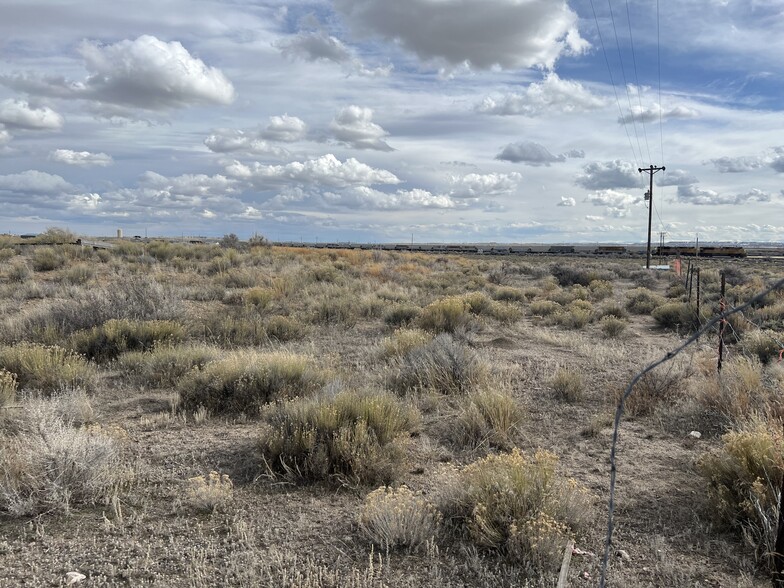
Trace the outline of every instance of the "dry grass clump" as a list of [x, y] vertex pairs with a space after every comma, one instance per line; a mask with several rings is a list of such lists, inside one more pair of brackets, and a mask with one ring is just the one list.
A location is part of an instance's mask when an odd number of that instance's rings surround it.
[[563, 368], [559, 368], [549, 382], [550, 387], [557, 399], [570, 403], [579, 401], [582, 397], [584, 393], [584, 382], [579, 372], [572, 370]]
[[587, 286], [597, 278], [595, 271], [570, 265], [558, 264], [554, 264], [550, 266], [550, 274], [557, 279], [559, 286], [566, 287], [576, 285]]
[[626, 331], [628, 324], [626, 320], [610, 315], [600, 318], [599, 325], [601, 330], [605, 337], [612, 338], [618, 338]]
[[749, 545], [755, 548], [758, 557], [768, 564], [774, 551], [777, 529], [779, 495], [784, 468], [784, 439], [781, 422], [753, 418], [743, 422], [722, 437], [723, 445], [718, 452], [703, 457], [698, 465], [700, 472], [706, 479], [710, 511], [723, 523], [739, 531]]
[[277, 315], [269, 318], [264, 324], [264, 330], [267, 337], [272, 340], [283, 342], [295, 341], [304, 338], [307, 333], [307, 326], [297, 319], [292, 317]]
[[505, 302], [526, 302], [527, 300], [526, 292], [520, 288], [508, 287], [499, 287], [494, 290], [493, 295], [494, 300]]
[[272, 473], [297, 481], [330, 480], [351, 485], [394, 482], [405, 457], [403, 438], [419, 426], [419, 416], [416, 410], [391, 394], [349, 391], [341, 391], [336, 394], [325, 392], [312, 398], [300, 398], [267, 406], [262, 412], [261, 417], [264, 424], [259, 436], [259, 447], [267, 468]]
[[784, 334], [767, 329], [761, 330], [752, 330], [743, 334], [740, 343], [740, 349], [744, 354], [757, 357], [763, 364], [768, 363], [778, 358], [781, 352], [784, 348]]
[[30, 279], [32, 272], [27, 264], [24, 260], [16, 260], [9, 264], [5, 274], [7, 280], [13, 283], [22, 283]]
[[20, 343], [14, 346], [0, 346], [0, 369], [4, 369], [15, 374], [20, 389], [38, 390], [45, 394], [50, 394], [62, 388], [81, 387], [91, 391], [95, 387], [97, 375], [96, 368], [81, 355], [57, 346], [46, 346], [30, 343]]
[[65, 265], [67, 261], [62, 251], [53, 247], [37, 247], [34, 251], [32, 257], [32, 263], [34, 271], [44, 272], [53, 271], [61, 268]]
[[185, 329], [178, 323], [172, 321], [152, 320], [154, 321], [118, 320], [112, 319], [88, 331], [81, 331], [74, 334], [71, 339], [71, 345], [76, 351], [90, 359], [101, 361], [113, 360], [126, 351], [148, 351], [159, 345], [175, 345], [181, 342], [185, 336]]
[[591, 299], [595, 301], [600, 301], [610, 297], [613, 293], [613, 287], [612, 282], [605, 280], [598, 279], [590, 282], [588, 286], [591, 295]]
[[211, 471], [207, 476], [196, 476], [188, 479], [185, 500], [194, 509], [205, 512], [212, 512], [227, 505], [233, 498], [233, 484], [230, 478], [227, 474], [220, 474], [215, 471]]
[[479, 390], [471, 393], [461, 401], [456, 419], [448, 424], [447, 437], [457, 446], [475, 449], [485, 447], [510, 448], [512, 444], [512, 437], [518, 425], [522, 420], [522, 410], [510, 393], [502, 390]]
[[260, 310], [264, 309], [271, 303], [274, 298], [274, 292], [267, 288], [259, 287], [254, 287], [247, 290], [243, 294], [243, 299], [244, 303], [255, 307]]
[[267, 331], [263, 317], [254, 309], [247, 307], [224, 308], [205, 313], [200, 316], [188, 325], [188, 330], [191, 336], [202, 340], [208, 343], [231, 348], [241, 346], [254, 346], [261, 345], [267, 342]]
[[779, 387], [781, 383], [772, 378], [766, 377], [765, 371], [757, 358], [740, 356], [725, 362], [720, 376], [713, 371], [694, 383], [693, 392], [699, 404], [712, 415], [726, 425], [730, 425], [735, 422], [741, 422], [755, 414], [778, 416], [784, 415], [784, 404]]
[[475, 351], [446, 333], [442, 333], [426, 344], [414, 347], [398, 360], [395, 371], [391, 379], [391, 387], [399, 393], [429, 391], [447, 394], [465, 394], [483, 387], [489, 380], [489, 369], [487, 363], [477, 355]]
[[133, 351], [124, 353], [118, 357], [116, 366], [136, 383], [155, 388], [175, 387], [181, 379], [193, 370], [201, 370], [209, 363], [215, 361], [221, 357], [222, 353], [220, 349], [204, 345], [179, 345], [175, 346], [157, 346], [149, 351]]
[[17, 388], [18, 388], [16, 375], [15, 374], [4, 369], [0, 369], [0, 408], [14, 402], [16, 395]]
[[312, 361], [307, 357], [283, 351], [265, 353], [246, 351], [234, 353], [225, 358], [205, 365], [203, 369], [191, 371], [178, 385], [182, 410], [193, 411], [203, 407], [213, 414], [223, 413], [256, 415], [264, 404], [279, 400], [308, 394], [323, 385], [323, 377], [312, 365]]
[[358, 520], [359, 528], [363, 535], [376, 546], [385, 551], [401, 548], [413, 551], [434, 540], [439, 531], [442, 517], [434, 505], [421, 495], [403, 485], [397, 488], [382, 486], [367, 495], [361, 508]]
[[431, 333], [418, 329], [409, 329], [405, 328], [396, 330], [390, 337], [385, 337], [381, 343], [381, 356], [385, 358], [398, 358], [407, 355], [412, 349], [422, 346], [431, 341], [434, 337]]
[[324, 291], [317, 299], [314, 306], [314, 321], [322, 324], [352, 326], [356, 323], [359, 317], [359, 310], [356, 299], [356, 294], [347, 289], [334, 287]]
[[12, 516], [25, 516], [53, 510], [68, 511], [72, 505], [102, 503], [115, 491], [129, 480], [129, 472], [123, 461], [118, 439], [95, 428], [76, 428], [48, 410], [43, 410], [31, 416], [32, 424], [12, 437], [0, 437], [0, 510]]
[[575, 482], [561, 477], [556, 473], [557, 457], [545, 451], [538, 451], [530, 457], [516, 449], [510, 454], [488, 456], [462, 469], [447, 487], [440, 508], [446, 520], [452, 521], [457, 531], [479, 547], [499, 551], [512, 561], [523, 562], [540, 572], [550, 573], [558, 569], [566, 541], [582, 530], [590, 517], [587, 491]]
[[453, 333], [459, 329], [464, 327], [470, 322], [469, 304], [463, 297], [454, 296], [437, 300], [426, 306], [422, 311], [419, 318], [419, 326], [424, 329], [435, 332], [440, 332]]
[[[677, 362], [670, 362], [645, 374], [636, 384], [624, 404], [626, 413], [633, 416], [644, 416], [653, 414], [657, 407], [663, 404], [674, 404], [686, 394], [688, 381], [692, 372], [682, 364]], [[625, 389], [625, 385], [617, 391], [616, 400], [619, 400]], [[625, 381], [631, 381], [631, 376]]]
[[636, 288], [626, 292], [626, 309], [633, 314], [644, 315], [650, 314], [656, 308], [665, 303], [665, 298], [653, 292], [647, 288]]
[[612, 301], [602, 305], [596, 312], [597, 316], [601, 318], [608, 316], [615, 317], [621, 319], [626, 319], [629, 317], [629, 313], [619, 302]]
[[582, 329], [590, 323], [593, 317], [593, 312], [591, 303], [583, 300], [575, 300], [564, 309], [550, 316], [552, 322], [569, 329]]
[[700, 321], [695, 304], [680, 302], [674, 302], [672, 303], [666, 303], [654, 309], [651, 314], [652, 316], [660, 326], [671, 329], [681, 328], [690, 332], [700, 329]]
[[411, 304], [406, 303], [402, 304], [396, 304], [391, 307], [384, 313], [383, 318], [385, 324], [391, 327], [408, 326], [416, 322], [422, 311], [421, 307]]
[[563, 310], [563, 306], [557, 302], [550, 300], [535, 300], [529, 304], [529, 311], [532, 315], [542, 317], [548, 317], [562, 311]]

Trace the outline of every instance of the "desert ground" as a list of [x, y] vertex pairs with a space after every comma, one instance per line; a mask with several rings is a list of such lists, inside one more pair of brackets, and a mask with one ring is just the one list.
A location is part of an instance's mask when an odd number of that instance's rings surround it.
[[[50, 230], [34, 246], [0, 237], [0, 586], [150, 586], [391, 587], [556, 586], [565, 549], [574, 543], [566, 586], [598, 586], [607, 527], [613, 418], [620, 396], [634, 375], [675, 348], [719, 312], [720, 273], [725, 274], [727, 305], [738, 307], [782, 278], [781, 263], [723, 259], [700, 260], [700, 307], [696, 306], [696, 285], [669, 271], [644, 270], [640, 259], [537, 256], [491, 257], [373, 251], [293, 249], [225, 238], [218, 244], [114, 241], [110, 250], [57, 243], [63, 231]], [[615, 523], [606, 585], [618, 587], [767, 587], [784, 461], [782, 426], [784, 291], [775, 290], [728, 319], [722, 369], [718, 373], [718, 326], [641, 380], [626, 402], [619, 438]]]

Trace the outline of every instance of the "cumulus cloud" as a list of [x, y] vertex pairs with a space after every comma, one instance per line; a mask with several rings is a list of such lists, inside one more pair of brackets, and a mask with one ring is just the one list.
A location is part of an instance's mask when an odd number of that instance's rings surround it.
[[71, 165], [82, 167], [90, 167], [94, 166], [103, 167], [109, 166], [114, 162], [110, 155], [103, 153], [93, 153], [86, 151], [79, 152], [67, 149], [56, 149], [50, 153], [50, 159], [54, 161]]
[[212, 176], [201, 174], [186, 174], [174, 177], [167, 177], [152, 171], [146, 171], [139, 180], [139, 187], [160, 191], [164, 191], [170, 194], [186, 196], [204, 196], [228, 194], [237, 191], [237, 181], [219, 174]]
[[575, 198], [571, 197], [562, 197], [561, 196], [560, 201], [557, 205], [557, 206], [564, 207], [572, 207], [576, 206], [576, 202]]
[[2, 128], [0, 128], [0, 147], [2, 147], [8, 143], [10, 142], [13, 137], [8, 131]]
[[293, 142], [304, 138], [307, 131], [307, 126], [305, 122], [297, 117], [285, 114], [281, 116], [270, 116], [269, 123], [261, 133], [261, 137], [269, 140], [285, 142]]
[[494, 196], [512, 193], [517, 187], [522, 178], [521, 174], [515, 172], [508, 174], [493, 173], [487, 174], [479, 174], [473, 173], [461, 176], [451, 176], [449, 179], [451, 185], [450, 196], [457, 198], [479, 198], [485, 196]]
[[746, 193], [733, 195], [731, 194], [721, 194], [713, 190], [701, 188], [695, 185], [678, 186], [676, 199], [681, 202], [697, 205], [705, 205], [709, 206], [720, 205], [740, 205], [745, 204], [751, 201], [764, 202], [769, 202], [771, 199], [771, 194], [755, 188]]
[[292, 38], [281, 41], [277, 46], [286, 57], [303, 59], [309, 61], [327, 60], [337, 63], [344, 63], [352, 60], [352, 55], [346, 46], [338, 39], [328, 34], [324, 31], [301, 31]]
[[547, 148], [540, 144], [529, 141], [508, 144], [494, 159], [519, 163], [520, 162], [535, 166], [543, 165], [548, 166], [552, 163], [562, 162], [566, 160], [566, 155], [553, 155]]
[[205, 138], [204, 143], [209, 150], [216, 153], [232, 153], [236, 152], [254, 155], [273, 155], [277, 157], [285, 157], [289, 154], [287, 150], [271, 144], [265, 140], [260, 138], [257, 132], [247, 132], [242, 130], [232, 129], [216, 129], [209, 136]]
[[59, 175], [55, 175], [35, 170], [28, 170], [20, 173], [4, 175], [0, 175], [0, 191], [5, 191], [19, 193], [55, 194], [64, 192], [71, 189], [71, 185]]
[[743, 156], [739, 157], [723, 157], [709, 160], [720, 173], [741, 173], [755, 170], [763, 167], [764, 161], [761, 157], [751, 156]]
[[455, 208], [460, 205], [447, 194], [435, 194], [423, 189], [399, 190], [393, 193], [387, 193], [365, 186], [360, 186], [340, 193], [328, 192], [323, 195], [323, 199], [328, 204], [347, 207], [354, 207], [383, 210], [396, 210], [430, 208], [443, 209]]
[[639, 105], [633, 105], [629, 113], [619, 118], [618, 122], [622, 124], [630, 122], [640, 122], [645, 123], [656, 122], [660, 120], [677, 119], [690, 119], [699, 117], [699, 112], [693, 109], [680, 105], [675, 106], [667, 110], [663, 110], [659, 104], [655, 104], [650, 107], [643, 107]]
[[36, 107], [31, 106], [28, 102], [23, 100], [8, 99], [0, 102], [0, 122], [8, 128], [28, 130], [61, 130], [64, 121], [62, 116], [47, 106]]
[[780, 173], [784, 173], [784, 155], [782, 155], [772, 159], [770, 165], [776, 172]]
[[656, 182], [658, 186], [678, 186], [698, 183], [698, 179], [692, 174], [680, 169], [671, 170], [667, 170], [661, 175], [657, 176]]
[[585, 158], [585, 151], [581, 149], [573, 149], [563, 153], [562, 155], [567, 158], [578, 158], [580, 159]]
[[603, 189], [595, 192], [586, 197], [583, 201], [598, 206], [605, 206], [605, 215], [616, 218], [622, 218], [627, 216], [633, 206], [638, 204], [643, 201], [643, 197], [634, 195], [619, 191], [610, 189]]
[[397, 184], [402, 181], [389, 171], [373, 168], [350, 157], [343, 163], [330, 153], [318, 158], [302, 162], [294, 162], [283, 165], [264, 165], [257, 162], [247, 165], [236, 161], [227, 166], [226, 173], [233, 178], [249, 181], [255, 185], [272, 185], [293, 181], [305, 184], [318, 184], [340, 188], [352, 186], [368, 186], [376, 184]]
[[547, 74], [541, 82], [530, 83], [522, 93], [512, 93], [499, 97], [487, 97], [474, 108], [480, 113], [498, 115], [523, 115], [531, 117], [546, 114], [557, 114], [580, 113], [598, 109], [604, 106], [606, 101], [602, 98], [592, 93], [577, 81], [561, 79], [556, 73], [552, 72]]
[[379, 125], [372, 121], [373, 111], [369, 108], [352, 105], [341, 109], [330, 124], [330, 129], [337, 140], [357, 149], [370, 149], [384, 151], [390, 151], [394, 149], [381, 139], [389, 134]]
[[468, 63], [473, 69], [488, 69], [495, 66], [513, 69], [542, 66], [552, 69], [556, 60], [562, 55], [580, 54], [590, 46], [577, 32], [578, 17], [565, 1], [551, 0], [534, 0], [523, 2], [516, 0], [451, 0], [434, 2], [430, 0], [335, 0], [335, 7], [346, 19], [356, 33], [363, 36], [374, 34], [389, 41], [396, 42], [425, 61], [438, 59], [456, 67]]
[[231, 103], [235, 98], [234, 86], [218, 68], [208, 66], [200, 59], [194, 57], [178, 41], [166, 42], [150, 35], [143, 35], [134, 40], [125, 40], [105, 45], [95, 41], [83, 41], [78, 50], [90, 75], [83, 81], [71, 81], [58, 76], [41, 77], [31, 74], [0, 77], [0, 82], [10, 87], [33, 94], [94, 101], [94, 110], [104, 111], [108, 114], [123, 114], [127, 108], [154, 111], [163, 111], [197, 105], [213, 104], [224, 105]]
[[594, 162], [585, 166], [582, 173], [578, 175], [575, 181], [578, 185], [591, 190], [607, 190], [617, 188], [636, 188], [641, 186], [641, 181], [639, 173], [632, 163], [620, 160], [616, 160], [608, 162]]

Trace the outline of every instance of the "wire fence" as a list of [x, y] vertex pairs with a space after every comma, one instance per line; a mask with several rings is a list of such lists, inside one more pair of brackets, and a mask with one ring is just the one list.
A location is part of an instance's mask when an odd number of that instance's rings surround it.
[[659, 366], [673, 359], [720, 323], [725, 322], [728, 317], [740, 313], [761, 301], [770, 293], [784, 288], [784, 277], [766, 289], [760, 292], [743, 304], [735, 307], [728, 308], [708, 321], [677, 348], [668, 352], [660, 359], [651, 363], [634, 377], [626, 388], [618, 403], [614, 420], [610, 459], [610, 482], [607, 527], [604, 553], [601, 567], [600, 588], [606, 588], [607, 572], [611, 553], [614, 528], [615, 496], [617, 473], [617, 451], [621, 419], [623, 417], [626, 401], [632, 393], [636, 384], [647, 374]]

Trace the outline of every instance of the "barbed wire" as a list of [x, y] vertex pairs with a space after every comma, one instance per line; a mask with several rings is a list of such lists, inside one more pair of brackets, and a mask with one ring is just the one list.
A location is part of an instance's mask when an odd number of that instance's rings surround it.
[[664, 357], [650, 364], [633, 378], [624, 392], [619, 401], [615, 416], [610, 456], [610, 482], [608, 512], [607, 534], [600, 578], [600, 588], [606, 588], [606, 577], [614, 528], [615, 492], [617, 472], [616, 459], [620, 424], [624, 411], [625, 402], [631, 394], [636, 384], [649, 372], [677, 356], [693, 343], [698, 340], [715, 325], [730, 316], [742, 311], [762, 299], [770, 293], [784, 287], [784, 277], [766, 289], [756, 295], [740, 306], [728, 309], [718, 315], [712, 319], [674, 350], [667, 352]]

